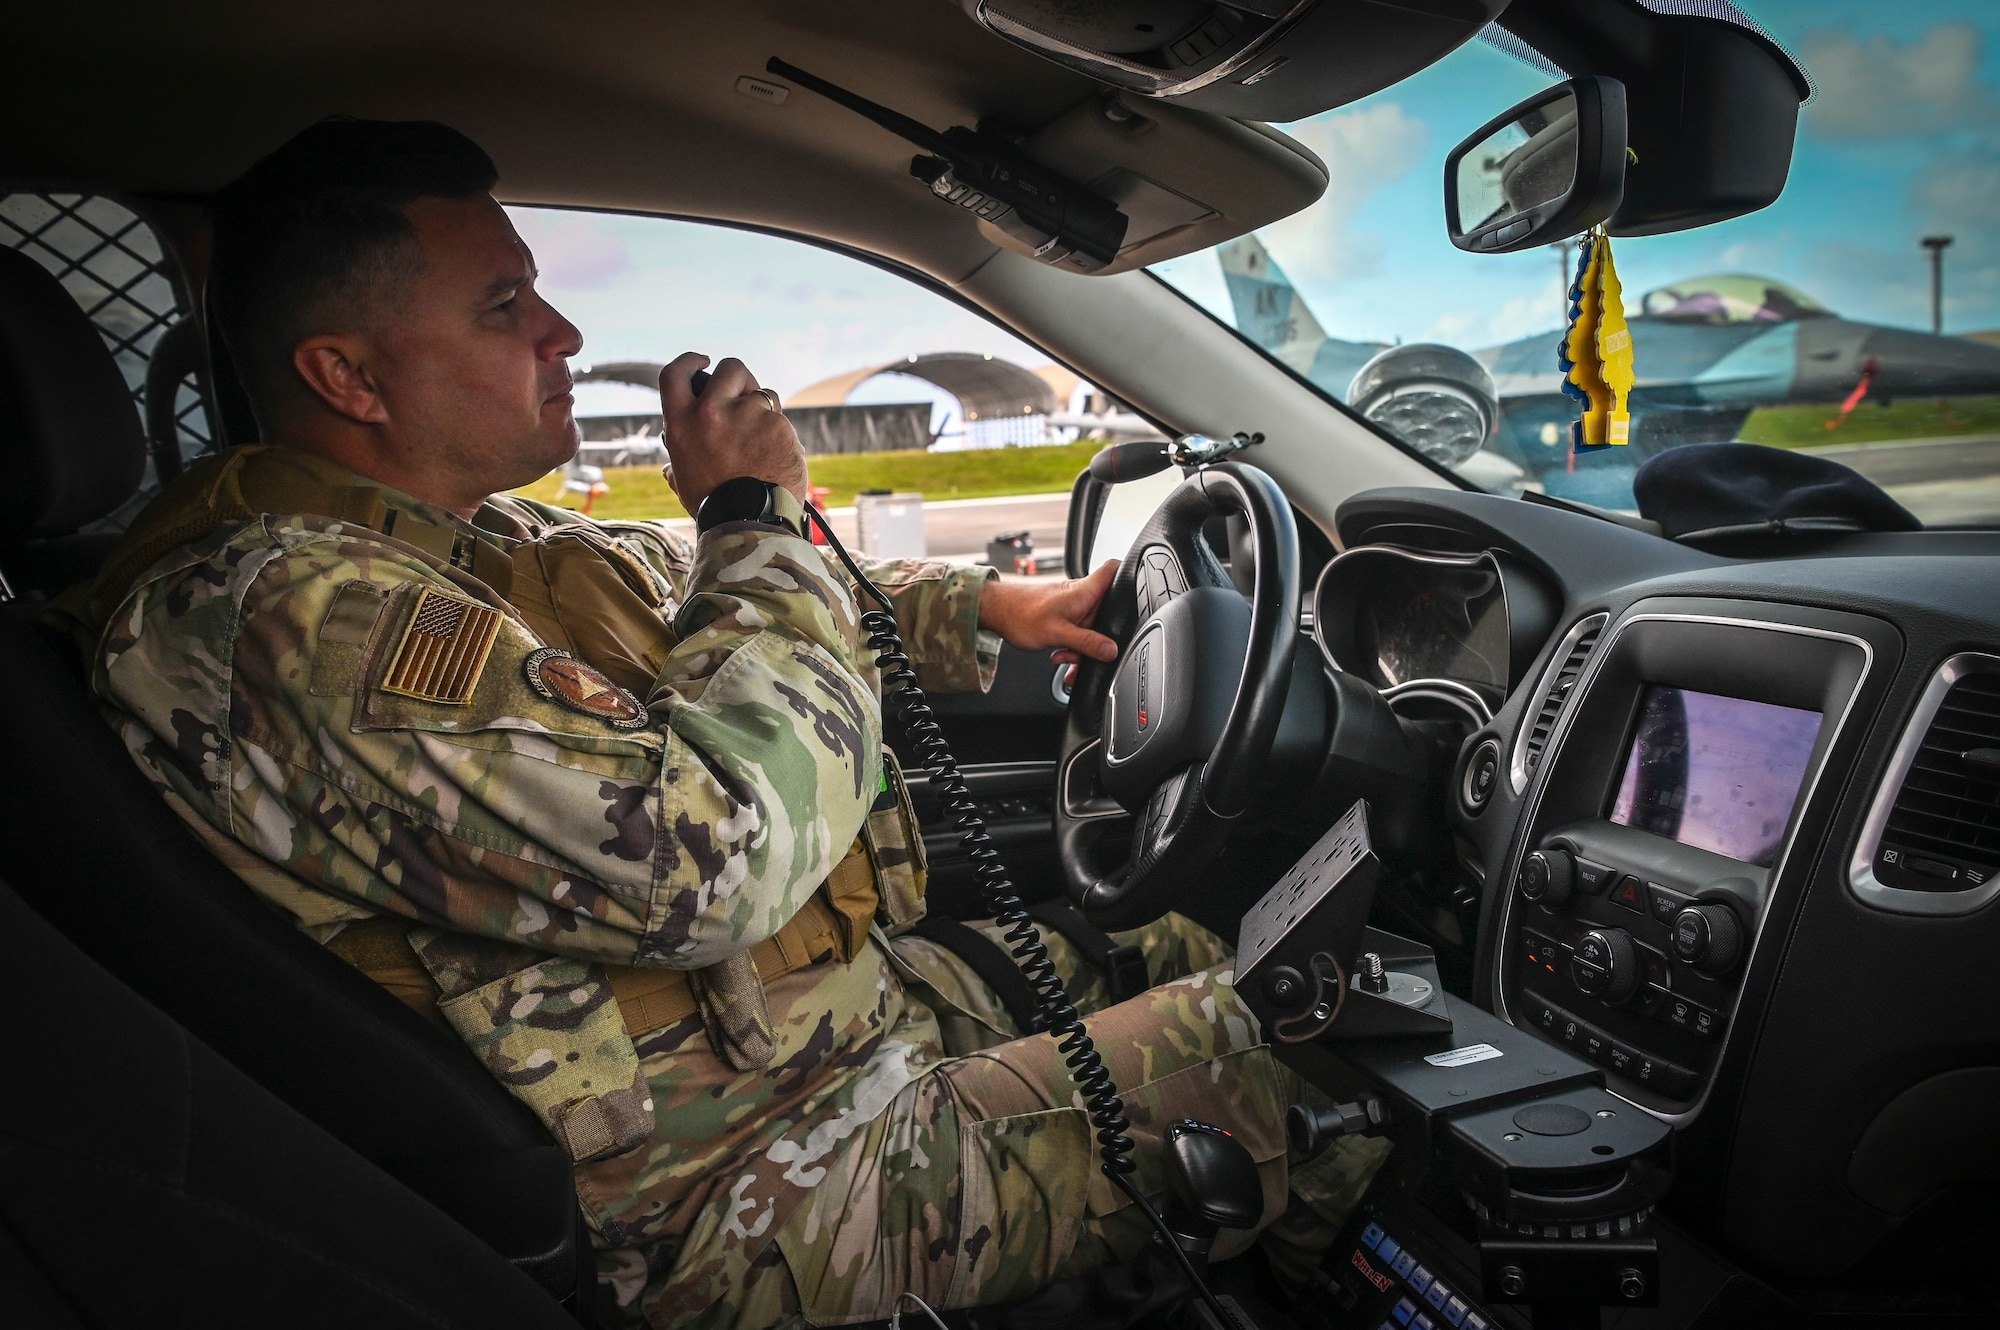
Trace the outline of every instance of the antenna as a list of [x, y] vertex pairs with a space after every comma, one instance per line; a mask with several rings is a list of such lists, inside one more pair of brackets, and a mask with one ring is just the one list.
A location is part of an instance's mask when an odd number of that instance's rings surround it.
[[948, 147], [945, 136], [916, 120], [840, 87], [775, 57], [767, 60], [766, 71], [786, 78], [867, 118], [892, 133], [934, 154], [947, 155]]

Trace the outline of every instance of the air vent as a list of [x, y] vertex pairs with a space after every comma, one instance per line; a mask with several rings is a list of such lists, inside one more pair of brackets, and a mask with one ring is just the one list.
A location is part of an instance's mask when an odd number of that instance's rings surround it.
[[1956, 891], [1981, 887], [2000, 866], [2000, 675], [1979, 672], [1959, 678], [1944, 695], [1914, 755], [1891, 809], [1876, 858], [1876, 875], [1884, 885], [1905, 890]]
[[1573, 699], [1587, 662], [1603, 632], [1608, 616], [1596, 615], [1582, 621], [1572, 628], [1560, 649], [1559, 661], [1549, 675], [1536, 712], [1516, 744], [1510, 773], [1515, 794], [1522, 792], [1539, 765], [1564, 710]]
[[1944, 661], [1925, 688], [1895, 748], [1850, 860], [1849, 886], [1864, 902], [1882, 909], [1917, 915], [1958, 915], [1980, 908], [2000, 894], [2000, 656], [1967, 652]]

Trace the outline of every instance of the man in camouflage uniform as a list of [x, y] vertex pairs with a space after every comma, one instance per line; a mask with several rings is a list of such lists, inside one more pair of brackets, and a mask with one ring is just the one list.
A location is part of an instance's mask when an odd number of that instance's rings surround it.
[[[533, 262], [490, 193], [491, 161], [441, 126], [326, 122], [267, 158], [222, 197], [209, 299], [270, 442], [198, 463], [144, 514], [98, 580], [66, 605], [91, 642], [91, 680], [139, 764], [213, 851], [303, 929], [460, 1036], [571, 1152], [611, 1316], [663, 1326], [879, 1319], [906, 1289], [941, 1307], [1000, 1303], [1137, 1250], [1145, 1229], [1095, 1166], [1091, 1131], [1049, 1038], [1020, 1038], [991, 992], [946, 952], [916, 937], [887, 938], [887, 886], [915, 843], [912, 827], [884, 827], [880, 705], [851, 586], [796, 527], [805, 464], [792, 428], [741, 363], [724, 360], [699, 398], [689, 384], [701, 356], [681, 356], [661, 377], [672, 482], [691, 511], [734, 477], [767, 482], [769, 512], [710, 524], [692, 545], [653, 523], [602, 523], [494, 493], [537, 479], [575, 452], [566, 364], [581, 336], [535, 293]], [[1374, 1169], [1373, 1149], [1334, 1151], [1290, 1175], [1279, 1121], [1301, 1088], [1278, 1067], [1229, 984], [1228, 953], [1214, 938], [1173, 917], [1142, 932], [1157, 988], [1091, 1018], [1134, 1123], [1141, 1186], [1160, 1194], [1159, 1134], [1182, 1115], [1229, 1124], [1259, 1164], [1285, 1270], [1301, 1275]], [[1115, 655], [1087, 626], [1110, 573], [1054, 588], [989, 581], [987, 571], [912, 562], [878, 568], [926, 687], [985, 687], [999, 644]]]

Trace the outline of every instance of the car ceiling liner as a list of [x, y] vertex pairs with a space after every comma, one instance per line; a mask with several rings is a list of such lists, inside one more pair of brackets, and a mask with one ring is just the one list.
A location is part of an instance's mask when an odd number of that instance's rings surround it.
[[1240, 119], [1283, 122], [1297, 120], [1374, 93], [1429, 65], [1474, 36], [1505, 7], [1506, 0], [958, 0], [989, 33], [1117, 88]]
[[[994, 37], [1108, 85], [1107, 97], [1015, 139], [1024, 155], [1115, 203], [1133, 221], [1114, 260], [1095, 267], [1100, 274], [1124, 271], [1218, 244], [1308, 206], [1324, 191], [1325, 171], [1303, 146], [1257, 122], [1296, 122], [1377, 92], [1438, 61], [1475, 35], [1546, 72], [1617, 79], [1626, 88], [1631, 156], [1623, 201], [1605, 228], [1613, 236], [1650, 235], [1701, 226], [1762, 208], [1778, 198], [1788, 175], [1799, 107], [1814, 89], [1793, 57], [1727, 0], [980, 0], [953, 1]], [[981, 222], [990, 240], [1023, 250], [1017, 239]], [[1223, 155], [1253, 149], [1233, 170]], [[1266, 143], [1252, 146], [1244, 130], [1260, 131]]]

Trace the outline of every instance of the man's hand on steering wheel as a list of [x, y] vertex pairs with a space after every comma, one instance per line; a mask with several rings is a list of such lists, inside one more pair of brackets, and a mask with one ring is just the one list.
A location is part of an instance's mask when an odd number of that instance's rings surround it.
[[[1299, 632], [1299, 544], [1291, 510], [1278, 484], [1258, 468], [1230, 461], [1191, 474], [1161, 504], [1138, 536], [1103, 597], [1096, 627], [1123, 647], [1117, 657], [1090, 655], [1076, 668], [1058, 770], [1055, 816], [1057, 846], [1070, 896], [1100, 928], [1130, 928], [1157, 918], [1193, 890], [1268, 773], [1268, 761], [1288, 699]], [[1241, 518], [1248, 538], [1232, 575], [1202, 536], [1207, 522], [1219, 517]], [[1104, 861], [1101, 846], [1127, 843], [1123, 864]], [[1247, 600], [1235, 587], [1246, 572], [1255, 588]]]
[[1116, 560], [1108, 560], [1088, 577], [1052, 582], [989, 580], [981, 594], [979, 624], [999, 634], [1008, 644], [1023, 650], [1055, 649], [1051, 655], [1056, 663], [1073, 665], [1086, 657], [1106, 663], [1116, 659], [1119, 647], [1113, 639], [1090, 629], [1119, 566]]

